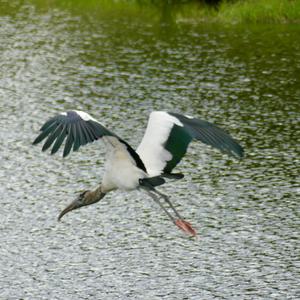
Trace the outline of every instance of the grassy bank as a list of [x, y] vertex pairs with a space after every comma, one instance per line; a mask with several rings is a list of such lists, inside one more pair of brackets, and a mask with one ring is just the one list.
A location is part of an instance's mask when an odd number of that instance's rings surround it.
[[101, 15], [105, 14], [118, 15], [149, 19], [151, 20], [155, 19], [168, 22], [193, 22], [228, 23], [300, 23], [300, 0], [221, 0], [218, 6], [211, 6], [206, 4], [200, 0], [113, 0], [54, 0], [50, 1], [38, 0], [30, 0], [34, 3], [43, 8], [56, 7], [78, 11], [90, 12]]
[[218, 11], [216, 12], [216, 16], [219, 21], [229, 22], [244, 23], [275, 23], [300, 22], [300, 0], [240, 0], [233, 3], [228, 1], [223, 1], [219, 7]]
[[222, 23], [300, 23], [300, 0], [230, 0], [222, 0], [217, 8], [202, 4], [198, 2], [193, 2], [182, 5], [182, 8], [178, 7], [177, 16], [177, 20], [186, 22], [191, 21], [213, 22]]

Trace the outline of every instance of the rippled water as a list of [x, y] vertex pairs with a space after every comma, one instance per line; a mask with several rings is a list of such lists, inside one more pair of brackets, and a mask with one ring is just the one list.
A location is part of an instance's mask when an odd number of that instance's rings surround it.
[[[230, 27], [178, 23], [168, 24], [158, 21], [128, 16], [123, 12], [109, 14], [42, 4], [38, 1], [0, 1], [0, 155], [1, 159], [0, 178], [0, 245], [0, 299], [297, 299], [299, 295], [299, 139], [300, 86], [299, 81], [300, 55], [299, 25]], [[101, 143], [95, 143], [64, 159], [59, 155], [51, 156], [30, 145], [43, 122], [54, 114], [72, 108], [88, 111], [135, 147], [143, 135], [149, 112], [155, 109], [181, 112], [201, 117], [225, 128], [240, 140], [246, 151], [245, 160], [236, 161], [198, 143], [191, 144], [189, 154], [177, 169], [187, 174], [184, 180], [160, 188], [170, 195], [178, 208], [200, 233], [197, 239], [187, 237], [173, 225], [152, 201], [137, 192], [128, 193], [116, 192], [107, 196], [99, 204], [68, 214], [61, 223], [56, 220], [58, 213], [81, 190], [95, 187], [100, 181], [103, 168], [104, 150]]]

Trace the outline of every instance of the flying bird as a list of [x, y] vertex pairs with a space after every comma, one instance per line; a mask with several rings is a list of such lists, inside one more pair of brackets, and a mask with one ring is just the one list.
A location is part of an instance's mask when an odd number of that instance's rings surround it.
[[189, 222], [182, 217], [172, 204], [168, 196], [158, 191], [156, 187], [166, 183], [166, 179], [181, 179], [184, 175], [180, 173], [174, 173], [173, 170], [186, 153], [189, 143], [194, 139], [198, 140], [234, 157], [242, 158], [244, 150], [232, 137], [223, 130], [212, 123], [196, 118], [176, 113], [159, 111], [154, 111], [150, 115], [145, 133], [139, 145], [135, 151], [127, 142], [111, 131], [86, 112], [76, 110], [72, 110], [55, 115], [43, 124], [40, 130], [41, 132], [34, 141], [35, 145], [46, 139], [41, 151], [45, 151], [51, 147], [51, 154], [56, 153], [65, 141], [63, 152], [65, 158], [72, 150], [76, 151], [82, 146], [100, 139], [104, 142], [107, 154], [104, 173], [101, 184], [94, 190], [87, 190], [79, 194], [58, 216], [58, 221], [67, 213], [78, 208], [99, 202], [106, 194], [117, 189], [126, 190], [133, 190], [137, 189], [146, 192], [163, 210], [173, 223], [188, 234], [195, 236], [196, 232]]

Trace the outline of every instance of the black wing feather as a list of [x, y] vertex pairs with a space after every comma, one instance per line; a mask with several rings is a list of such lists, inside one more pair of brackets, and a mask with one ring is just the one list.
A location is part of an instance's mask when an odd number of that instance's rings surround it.
[[88, 130], [88, 126], [83, 122], [82, 125], [83, 133], [85, 137], [85, 139], [87, 142], [88, 143], [94, 142], [92, 141], [95, 139], [93, 139]]
[[206, 129], [208, 128], [202, 128], [204, 129], [200, 130], [195, 129], [194, 136], [194, 138], [198, 139], [203, 142], [217, 148], [219, 144], [219, 147], [223, 147], [218, 140], [215, 135], [211, 134], [213, 133]]
[[244, 151], [242, 147], [228, 134], [223, 130], [212, 123], [195, 118], [189, 118], [185, 116], [175, 113], [168, 113], [177, 118], [184, 126], [188, 134], [192, 137], [199, 140], [204, 143], [212, 146], [232, 156], [235, 156], [241, 158], [243, 157]]
[[56, 140], [52, 148], [51, 153], [51, 154], [55, 154], [59, 149], [64, 140], [67, 135], [67, 129], [68, 125], [64, 124], [66, 125], [63, 125], [63, 128], [60, 134]]
[[118, 137], [113, 133], [111, 132], [90, 116], [82, 112], [74, 111], [69, 111], [66, 113], [57, 115], [49, 119], [41, 128], [41, 132], [32, 144], [37, 144], [47, 138], [42, 148], [43, 152], [52, 146], [51, 153], [52, 154], [56, 153], [66, 139], [63, 154], [64, 157], [68, 155], [73, 147], [73, 151], [77, 151], [82, 146], [92, 142], [106, 135]]
[[168, 139], [164, 146], [166, 150], [168, 150], [171, 154], [172, 152], [172, 160], [168, 161], [164, 169], [164, 173], [168, 173], [167, 174], [171, 173], [172, 169], [177, 165], [185, 154], [187, 150], [188, 146], [192, 139], [192, 137], [188, 134], [186, 132], [184, 128], [184, 127], [179, 126], [175, 125], [174, 126]]
[[[86, 141], [83, 134], [82, 129], [82, 122], [84, 121], [79, 121], [81, 122], [75, 123], [76, 131], [76, 133], [78, 133], [79, 142], [79, 146], [84, 145], [86, 144]], [[78, 149], [80, 147], [76, 148], [76, 150], [73, 151], [79, 150]]]
[[64, 149], [63, 153], [63, 157], [66, 157], [70, 152], [72, 148], [74, 142], [74, 138], [72, 130], [72, 124], [69, 124], [68, 127], [68, 131], [67, 138]]
[[71, 129], [73, 138], [74, 138], [73, 151], [77, 151], [79, 149], [80, 145], [80, 141], [79, 132], [77, 132], [76, 125], [77, 124], [72, 124], [72, 125]]
[[42, 149], [42, 151], [46, 151], [53, 143], [55, 139], [59, 136], [63, 128], [63, 125], [58, 123], [57, 127], [54, 129], [47, 139]]
[[56, 121], [56, 117], [53, 117], [46, 122], [45, 123], [41, 128], [40, 130], [43, 131], [47, 129], [47, 128], [51, 126], [55, 123], [56, 123], [57, 119]]
[[33, 143], [34, 145], [40, 142], [46, 138], [53, 130], [56, 124], [55, 123], [57, 122], [55, 122], [53, 123], [47, 127], [46, 126], [43, 130], [34, 141]]

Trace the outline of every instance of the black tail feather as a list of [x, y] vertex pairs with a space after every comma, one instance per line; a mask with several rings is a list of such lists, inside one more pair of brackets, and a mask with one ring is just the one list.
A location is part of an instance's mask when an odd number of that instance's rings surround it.
[[154, 176], [156, 177], [152, 177], [144, 178], [140, 179], [139, 182], [141, 186], [145, 186], [150, 187], [148, 186], [154, 187], [159, 186], [165, 183], [166, 181], [160, 176]]
[[170, 179], [178, 180], [184, 178], [184, 174], [180, 173], [163, 173], [161, 176], [165, 178]]

